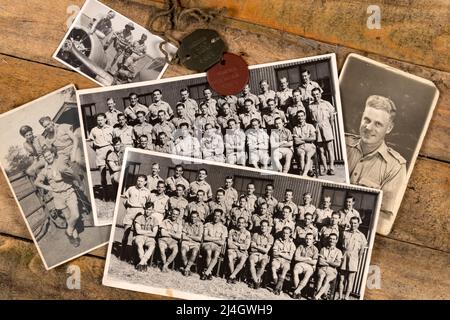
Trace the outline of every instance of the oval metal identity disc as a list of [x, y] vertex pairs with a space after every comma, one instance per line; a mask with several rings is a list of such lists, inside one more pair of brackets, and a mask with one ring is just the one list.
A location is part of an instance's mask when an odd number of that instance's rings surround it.
[[207, 71], [207, 79], [212, 89], [222, 95], [233, 95], [238, 93], [243, 90], [249, 79], [249, 71], [248, 66], [244, 59], [237, 55], [230, 53], [225, 53], [222, 60]]
[[197, 29], [182, 40], [179, 48], [177, 54], [180, 59], [180, 61], [186, 68], [200, 72], [203, 72], [217, 63], [221, 61], [225, 48], [225, 44], [219, 35], [215, 30], [207, 29]]

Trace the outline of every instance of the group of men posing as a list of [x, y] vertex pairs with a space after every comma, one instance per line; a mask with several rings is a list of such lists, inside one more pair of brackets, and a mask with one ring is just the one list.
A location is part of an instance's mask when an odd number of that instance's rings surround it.
[[[137, 71], [135, 67], [137, 62], [146, 56], [147, 46], [147, 34], [142, 33], [139, 40], [134, 41], [132, 32], [135, 28], [132, 22], [127, 23], [121, 31], [113, 31], [112, 26], [112, 19], [114, 19], [116, 14], [112, 9], [104, 15], [102, 15], [95, 19], [90, 26], [89, 33], [92, 34], [96, 33], [99, 38], [104, 39], [108, 39], [104, 44], [103, 48], [106, 52], [112, 43], [115, 50], [115, 54], [111, 62], [107, 64], [106, 71], [110, 72], [113, 66], [117, 63], [117, 67], [114, 75], [116, 79], [122, 82], [132, 82], [136, 75]], [[118, 61], [121, 56], [123, 58], [118, 62]]]
[[[334, 136], [332, 127], [336, 111], [330, 103], [322, 99], [322, 89], [317, 82], [310, 80], [310, 71], [306, 70], [301, 73], [303, 82], [297, 89], [291, 90], [286, 78], [280, 78], [280, 91], [276, 92], [271, 90], [266, 79], [260, 82], [260, 95], [251, 94], [248, 84], [239, 96], [227, 96], [214, 99], [211, 89], [204, 88], [204, 100], [199, 104], [189, 96], [189, 91], [186, 87], [180, 90], [180, 99], [175, 108], [175, 113], [169, 104], [163, 100], [162, 90], [156, 88], [152, 93], [153, 103], [148, 106], [141, 104], [136, 93], [129, 93], [129, 104], [122, 113], [115, 107], [116, 103], [112, 97], [107, 99], [108, 112], [96, 114], [97, 126], [91, 130], [89, 137], [96, 152], [96, 162], [102, 173], [102, 186], [106, 184], [106, 165], [109, 168], [113, 185], [117, 185], [117, 179], [121, 164], [117, 161], [126, 146], [190, 157], [200, 158], [232, 164], [245, 165], [247, 161], [252, 167], [268, 169], [270, 164], [274, 170], [286, 173], [290, 171], [293, 157], [297, 159], [300, 174], [312, 176], [313, 163], [312, 159], [318, 146], [322, 165], [317, 168], [319, 174], [335, 175], [333, 138]], [[107, 159], [107, 153], [116, 148], [111, 159]]]
[[[160, 250], [162, 272], [167, 272], [178, 255], [181, 261], [180, 271], [186, 276], [191, 275], [194, 264], [201, 280], [211, 280], [218, 260], [222, 255], [227, 257], [228, 264], [227, 283], [235, 283], [247, 263], [250, 275], [247, 280], [250, 287], [257, 289], [265, 285], [278, 295], [283, 291], [289, 292], [293, 298], [299, 299], [307, 294], [306, 286], [315, 278], [313, 299], [320, 299], [329, 292], [330, 284], [340, 275], [338, 299], [348, 299], [352, 290], [360, 259], [367, 245], [366, 237], [359, 230], [361, 219], [359, 212], [354, 207], [355, 200], [352, 195], [346, 198], [344, 208], [338, 211], [333, 211], [330, 197], [325, 196], [320, 207], [313, 206], [311, 193], [306, 192], [303, 196], [303, 203], [298, 205], [293, 202], [294, 190], [286, 189], [283, 201], [273, 197], [274, 184], [267, 184], [263, 196], [255, 196], [255, 184], [249, 183], [245, 194], [240, 195], [233, 186], [234, 180], [232, 176], [227, 176], [223, 187], [217, 190], [214, 199], [210, 184], [206, 181], [207, 169], [199, 170], [195, 181], [190, 182], [184, 178], [182, 165], [176, 165], [174, 174], [166, 179], [159, 176], [160, 168], [158, 163], [153, 163], [151, 176], [139, 175], [135, 185], [128, 188], [123, 194], [126, 213], [122, 221], [125, 231], [122, 241], [122, 259], [126, 259], [129, 234], [133, 233], [133, 243], [139, 253], [139, 260], [134, 267], [138, 270], [145, 272], [156, 247]], [[288, 271], [291, 271], [291, 286], [284, 284]], [[271, 283], [263, 276], [269, 265]]]
[[26, 170], [26, 174], [32, 178], [36, 187], [37, 187], [52, 193], [54, 208], [61, 211], [67, 222], [67, 227], [65, 233], [70, 243], [75, 247], [80, 246], [80, 240], [76, 226], [79, 220], [80, 216], [78, 205], [78, 200], [75, 187], [79, 187], [80, 182], [74, 169], [73, 163], [77, 163], [84, 168], [84, 164], [80, 155], [79, 140], [73, 130], [72, 126], [68, 124], [57, 124], [49, 116], [44, 116], [39, 119], [40, 124], [44, 129], [41, 135], [35, 135], [31, 126], [23, 125], [19, 130], [20, 135], [25, 139], [23, 146], [26, 153], [30, 160], [30, 165]]

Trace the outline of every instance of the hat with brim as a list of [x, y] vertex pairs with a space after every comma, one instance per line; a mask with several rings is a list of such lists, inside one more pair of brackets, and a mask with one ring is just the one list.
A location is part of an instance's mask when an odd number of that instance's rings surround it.
[[130, 22], [131, 23], [127, 23], [125, 26], [125, 28], [130, 28], [128, 29], [134, 30], [135, 29], [134, 24]]

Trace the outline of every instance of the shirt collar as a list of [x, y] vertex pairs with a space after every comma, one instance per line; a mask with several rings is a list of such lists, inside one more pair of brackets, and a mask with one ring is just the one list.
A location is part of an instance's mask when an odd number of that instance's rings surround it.
[[[389, 161], [388, 160], [390, 156], [389, 155], [388, 148], [385, 142], [383, 141], [381, 145], [376, 149], [370, 153], [362, 157], [366, 158], [370, 158], [376, 154], [380, 154], [385, 161]], [[354, 147], [355, 148], [363, 155], [363, 153], [361, 145], [361, 140], [360, 138], [351, 143], [350, 141], [349, 145], [350, 147]]]

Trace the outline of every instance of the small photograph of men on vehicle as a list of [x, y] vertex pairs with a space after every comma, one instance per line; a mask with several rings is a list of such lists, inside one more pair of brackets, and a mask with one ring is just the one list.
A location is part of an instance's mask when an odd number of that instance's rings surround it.
[[[94, 81], [100, 85], [105, 86], [159, 79], [167, 66], [164, 56], [158, 46], [163, 40], [105, 5], [95, 0], [87, 0], [53, 56], [57, 60]], [[168, 44], [165, 48], [169, 53], [175, 53], [176, 48]]]

